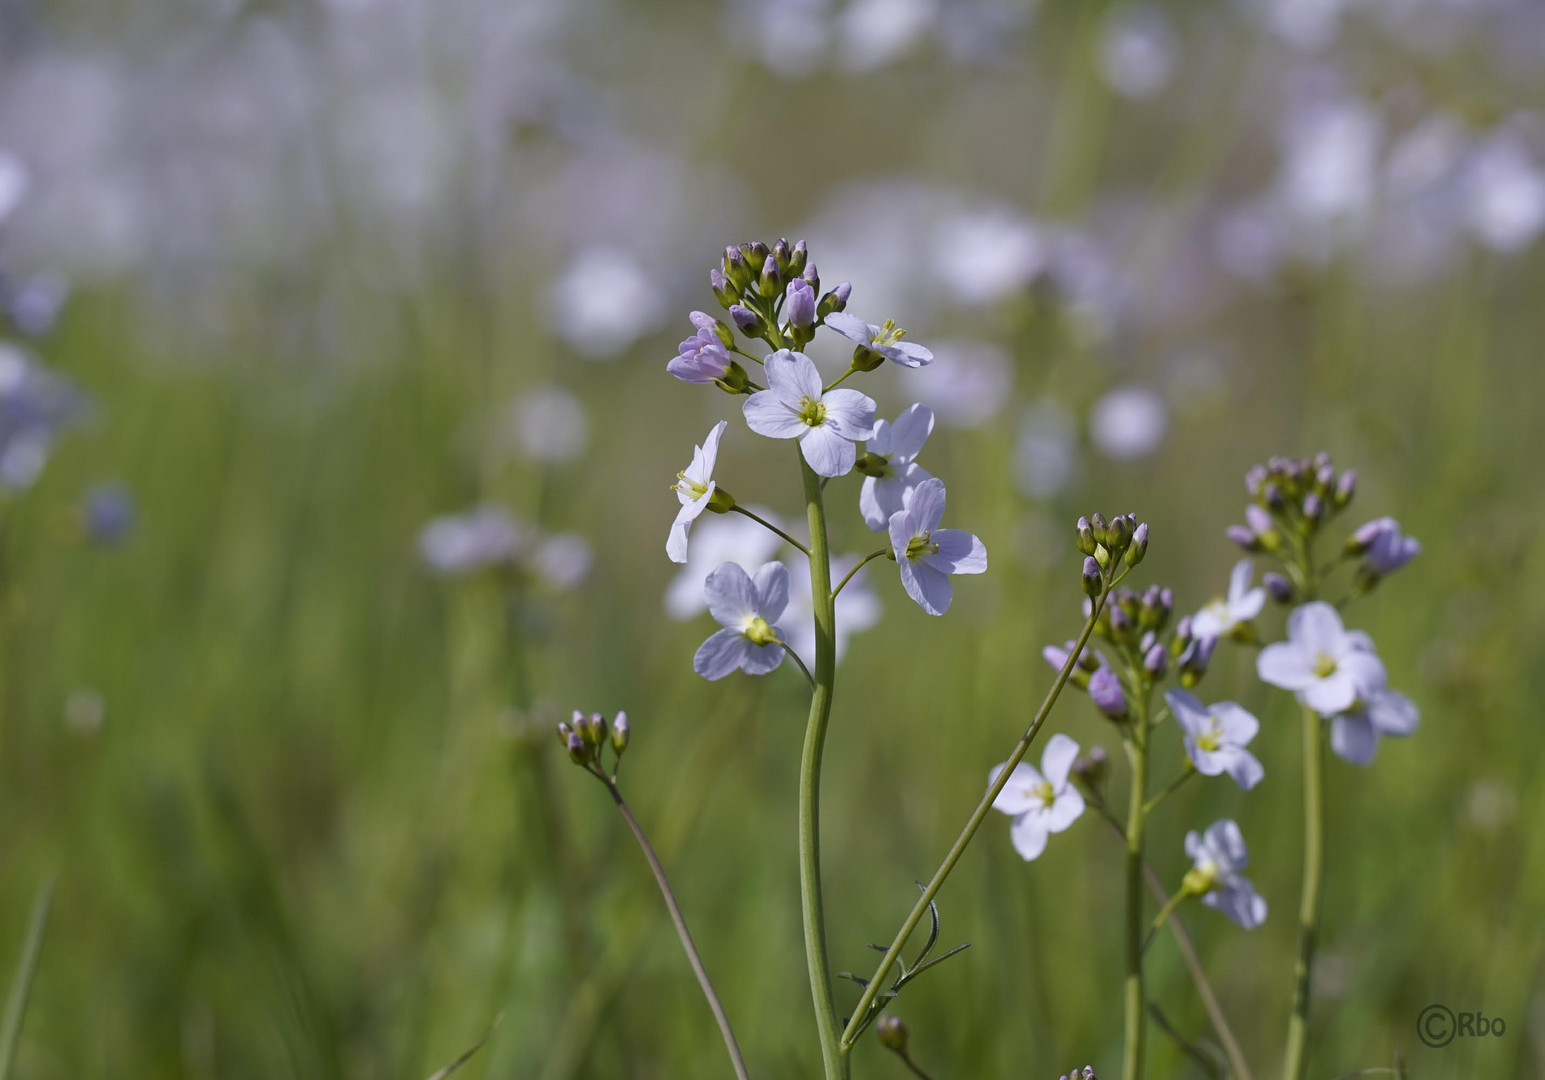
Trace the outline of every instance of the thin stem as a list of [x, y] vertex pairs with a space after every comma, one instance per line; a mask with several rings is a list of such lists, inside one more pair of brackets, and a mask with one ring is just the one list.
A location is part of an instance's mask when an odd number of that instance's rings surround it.
[[1316, 712], [1305, 705], [1302, 718], [1304, 761], [1304, 811], [1305, 829], [1304, 870], [1299, 915], [1299, 937], [1293, 1001], [1283, 1067], [1283, 1080], [1304, 1080], [1307, 1073], [1307, 1037], [1313, 959], [1318, 939], [1323, 893], [1324, 796], [1323, 777], [1325, 750], [1324, 725]]
[[991, 784], [907, 917], [864, 990], [842, 1035], [843, 1047], [851, 1047], [863, 1029], [871, 1007], [902, 950], [983, 822], [1000, 792], [1006, 785], [1016, 765], [1023, 759], [1067, 682], [1093, 630], [1097, 619], [1114, 583], [1107, 583], [1095, 601], [1077, 640], [1028, 727], [1013, 750], [995, 782]]
[[1148, 771], [1147, 718], [1145, 708], [1134, 718], [1131, 740], [1128, 744], [1132, 773], [1126, 829], [1124, 953], [1125, 966], [1124, 1007], [1125, 1028], [1123, 1080], [1142, 1080], [1146, 1031], [1146, 998], [1143, 981], [1142, 876], [1144, 857]]
[[0, 1026], [0, 1078], [10, 1078], [13, 1068], [32, 985], [51, 906], [55, 877], [51, 871], [39, 886], [31, 911], [27, 930]]
[[810, 539], [810, 567], [815, 644], [813, 688], [799, 774], [799, 861], [803, 926], [808, 971], [826, 1080], [846, 1080], [848, 1073], [847, 1053], [839, 1035], [827, 947], [820, 863], [819, 808], [821, 766], [834, 689], [835, 661], [835, 607], [831, 586], [830, 561], [822, 480], [799, 453]]
[[1189, 895], [1185, 889], [1181, 889], [1163, 903], [1163, 906], [1152, 922], [1142, 947], [1144, 954], [1151, 943], [1152, 939]]
[[762, 359], [741, 349], [737, 346], [731, 345], [730, 351], [740, 356], [751, 360], [760, 365], [764, 363]]
[[887, 548], [878, 550], [867, 555], [846, 574], [832, 592], [833, 600], [864, 566], [876, 558], [889, 554], [891, 549]]
[[932, 1078], [911, 1059], [909, 1054], [904, 1050], [897, 1050], [896, 1054], [912, 1075], [922, 1080], [932, 1080]]
[[739, 1080], [749, 1080], [746, 1067], [726, 1013], [715, 991], [688, 929], [684, 916], [676, 899], [664, 869], [651, 844], [614, 781], [599, 771], [592, 771], [609, 791], [625, 821], [633, 833], [652, 870], [686, 955], [715, 1019]]
[[797, 652], [785, 642], [779, 641], [778, 643], [799, 668], [811, 689], [815, 689], [815, 681], [810, 671]]
[[1201, 1047], [1186, 1038], [1167, 1017], [1157, 1003], [1150, 1001], [1148, 1005], [1150, 1015], [1158, 1027], [1173, 1040], [1180, 1049], [1198, 1063], [1209, 1076], [1217, 1077], [1219, 1073], [1219, 1065]]
[[1164, 789], [1147, 802], [1144, 807], [1144, 815], [1151, 815], [1155, 808], [1179, 788], [1197, 772], [1194, 765], [1188, 759], [1183, 772]]
[[837, 387], [848, 378], [860, 369], [851, 366], [844, 373], [831, 383], [826, 385], [824, 389], [828, 391]]
[[808, 547], [777, 526], [751, 511], [737, 504], [731, 508], [731, 512], [740, 514], [760, 524], [809, 557], [811, 552]]

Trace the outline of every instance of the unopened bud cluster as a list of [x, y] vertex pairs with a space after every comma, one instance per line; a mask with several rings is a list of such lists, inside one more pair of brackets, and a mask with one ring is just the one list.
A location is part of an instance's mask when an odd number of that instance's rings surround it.
[[[721, 306], [725, 308], [738, 329], [749, 337], [767, 339], [775, 347], [800, 348], [814, 336], [814, 328], [826, 315], [844, 310], [852, 287], [844, 282], [821, 296], [819, 272], [809, 260], [807, 246], [803, 239], [791, 245], [785, 238], [771, 246], [759, 241], [726, 247], [720, 267], [710, 272], [710, 284]], [[785, 341], [770, 341], [769, 332], [783, 325]]]
[[1082, 567], [1082, 582], [1085, 593], [1091, 597], [1099, 596], [1104, 580], [1115, 578], [1118, 566], [1135, 567], [1146, 555], [1149, 528], [1146, 522], [1140, 523], [1133, 513], [1118, 515], [1108, 522], [1102, 514], [1096, 513], [1090, 517], [1079, 517], [1075, 527], [1077, 549], [1086, 557]]
[[[621, 758], [629, 745], [630, 729], [626, 712], [619, 711], [610, 722], [600, 713], [585, 714], [575, 709], [570, 721], [557, 724], [557, 735], [573, 763], [598, 774], [614, 778]], [[612, 750], [612, 764], [608, 771], [605, 761], [605, 752], [608, 747]]]
[[1097, 1075], [1091, 1066], [1086, 1066], [1081, 1069], [1075, 1069], [1059, 1077], [1059, 1080], [1098, 1080]]

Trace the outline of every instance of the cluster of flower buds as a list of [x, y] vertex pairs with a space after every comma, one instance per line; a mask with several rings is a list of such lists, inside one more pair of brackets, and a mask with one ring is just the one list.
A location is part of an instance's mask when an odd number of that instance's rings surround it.
[[1134, 513], [1117, 515], [1108, 523], [1102, 514], [1097, 513], [1090, 517], [1080, 517], [1076, 524], [1076, 547], [1086, 557], [1082, 569], [1083, 588], [1090, 597], [1098, 596], [1106, 579], [1113, 579], [1120, 564], [1130, 567], [1138, 565], [1146, 553], [1148, 542], [1148, 526], [1146, 522], [1139, 523]]
[[[570, 721], [557, 724], [557, 734], [567, 751], [572, 762], [598, 775], [615, 779], [620, 760], [628, 745], [630, 730], [626, 712], [619, 711], [610, 723], [601, 713], [586, 714], [575, 709]], [[614, 754], [610, 771], [605, 767], [605, 750], [609, 745]]]
[[1325, 523], [1348, 506], [1355, 492], [1356, 474], [1352, 469], [1338, 474], [1328, 454], [1320, 452], [1309, 458], [1273, 457], [1266, 464], [1253, 466], [1246, 474], [1246, 485], [1253, 502], [1246, 510], [1246, 524], [1229, 526], [1228, 537], [1248, 552], [1280, 552], [1288, 541], [1283, 533], [1306, 538], [1315, 534]]
[[[852, 288], [845, 282], [820, 296], [820, 279], [816, 266], [808, 260], [807, 244], [802, 240], [792, 244], [782, 238], [770, 247], [759, 241], [727, 247], [720, 267], [711, 271], [710, 281], [714, 294], [741, 332], [752, 338], [767, 338], [769, 328], [782, 325], [792, 347], [799, 348], [810, 340], [818, 323], [831, 313], [843, 311]], [[778, 348], [783, 342], [772, 342]]]
[[1075, 1069], [1061, 1076], [1058, 1080], [1098, 1080], [1096, 1073], [1091, 1066], [1087, 1065], [1081, 1069]]

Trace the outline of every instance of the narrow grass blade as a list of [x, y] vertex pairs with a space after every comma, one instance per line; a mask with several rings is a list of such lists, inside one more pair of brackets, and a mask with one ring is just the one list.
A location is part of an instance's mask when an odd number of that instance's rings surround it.
[[51, 905], [56, 875], [50, 871], [40, 885], [32, 906], [27, 932], [0, 1026], [0, 1080], [10, 1080], [35, 970], [37, 965]]

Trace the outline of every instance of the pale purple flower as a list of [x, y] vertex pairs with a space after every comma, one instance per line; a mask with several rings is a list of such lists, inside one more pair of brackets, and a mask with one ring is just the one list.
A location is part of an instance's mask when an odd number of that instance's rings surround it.
[[[714, 515], [701, 519], [693, 528], [687, 562], [666, 587], [663, 600], [664, 611], [670, 618], [680, 621], [694, 617], [705, 610], [704, 587], [710, 573], [724, 562], [737, 562], [744, 568], [754, 568], [773, 558], [784, 542], [755, 521], [739, 514]], [[753, 506], [747, 508], [760, 517], [775, 524], [780, 524], [778, 516], [769, 508]]]
[[870, 324], [846, 312], [834, 312], [826, 317], [823, 325], [852, 341], [904, 367], [915, 368], [931, 363], [933, 356], [932, 352], [924, 347], [902, 339], [903, 332], [889, 320], [881, 326]]
[[936, 477], [921, 482], [908, 496], [905, 508], [890, 517], [888, 530], [894, 556], [898, 564], [903, 585], [909, 596], [929, 615], [942, 615], [950, 607], [952, 592], [949, 574], [982, 574], [987, 568], [987, 552], [979, 538], [962, 530], [938, 529], [945, 507], [946, 495], [944, 483]]
[[1102, 666], [1090, 676], [1088, 687], [1089, 696], [1097, 708], [1109, 718], [1117, 720], [1125, 718], [1128, 712], [1128, 706], [1124, 690], [1118, 676], [1108, 667]]
[[1384, 576], [1399, 570], [1416, 557], [1423, 550], [1420, 542], [1414, 538], [1404, 536], [1398, 521], [1392, 517], [1382, 517], [1358, 529], [1360, 534], [1366, 530], [1369, 535], [1364, 565], [1369, 572], [1378, 576]]
[[1231, 573], [1228, 595], [1212, 600], [1192, 617], [1192, 633], [1198, 637], [1225, 637], [1237, 627], [1254, 619], [1263, 608], [1266, 598], [1266, 591], [1261, 587], [1251, 588], [1253, 565], [1250, 559], [1243, 559], [1236, 563]]
[[970, 307], [987, 306], [1023, 292], [1045, 268], [1048, 254], [1042, 231], [1032, 219], [1012, 207], [1000, 206], [978, 211], [966, 211], [946, 217], [935, 229], [929, 249], [929, 266], [946, 292], [958, 303]]
[[[1078, 744], [1067, 735], [1059, 733], [1050, 738], [1043, 753], [1040, 770], [1022, 762], [1016, 765], [1007, 782], [993, 802], [993, 808], [1013, 817], [1010, 835], [1014, 848], [1025, 861], [1032, 861], [1042, 853], [1051, 834], [1066, 830], [1081, 816], [1085, 808], [1084, 798], [1068, 778], [1079, 749]], [[989, 773], [989, 787], [996, 782], [1005, 766], [1000, 763]]]
[[866, 523], [874, 532], [886, 529], [892, 515], [905, 508], [907, 494], [932, 475], [914, 462], [934, 427], [934, 413], [926, 406], [915, 403], [902, 412], [893, 423], [882, 419], [875, 423], [873, 435], [866, 444], [866, 452], [884, 459], [882, 463], [871, 465], [860, 489], [859, 506]]
[[552, 586], [561, 590], [573, 589], [583, 583], [593, 564], [593, 550], [585, 538], [575, 533], [560, 533], [551, 536], [541, 542], [531, 554], [530, 562], [534, 570]]
[[589, 422], [583, 405], [571, 392], [554, 385], [541, 385], [526, 390], [511, 401], [507, 412], [508, 430], [505, 434], [511, 449], [527, 460], [553, 464], [570, 461], [582, 457], [589, 439]]
[[777, 668], [783, 659], [782, 632], [776, 625], [787, 604], [789, 589], [789, 573], [781, 562], [769, 562], [760, 567], [753, 578], [738, 563], [726, 563], [714, 571], [705, 582], [704, 594], [710, 612], [723, 628], [709, 637], [697, 650], [693, 662], [694, 671], [706, 679], [717, 680], [738, 669], [754, 675], [766, 674]]
[[803, 278], [797, 278], [790, 282], [785, 292], [782, 314], [788, 324], [799, 329], [807, 329], [814, 325], [816, 315], [817, 301], [815, 291], [811, 283]]
[[1265, 774], [1260, 762], [1245, 748], [1259, 731], [1259, 722], [1251, 713], [1232, 701], [1224, 701], [1208, 706], [1191, 694], [1181, 690], [1171, 690], [1164, 697], [1184, 734], [1184, 744], [1188, 758], [1200, 774], [1211, 777], [1227, 773], [1245, 790], [1250, 790]]
[[1152, 97], [1168, 84], [1175, 70], [1179, 51], [1176, 35], [1165, 12], [1157, 6], [1140, 3], [1116, 7], [1105, 18], [1099, 45], [1099, 66], [1105, 81], [1119, 94], [1132, 100]]
[[610, 246], [596, 246], [579, 252], [556, 280], [551, 294], [551, 317], [555, 332], [581, 355], [593, 359], [605, 359], [620, 353], [657, 326], [665, 312], [666, 298], [659, 282], [630, 253]]
[[720, 421], [711, 429], [702, 446], [695, 446], [692, 461], [688, 467], [679, 473], [677, 481], [672, 487], [681, 503], [669, 533], [666, 549], [669, 558], [676, 563], [687, 562], [688, 537], [692, 524], [708, 506], [716, 489], [712, 476], [716, 461], [720, 439], [727, 425], [727, 421]]
[[860, 392], [844, 388], [824, 392], [820, 376], [813, 362], [802, 353], [782, 349], [770, 355], [763, 361], [768, 388], [750, 395], [742, 409], [750, 429], [769, 438], [799, 438], [804, 459], [817, 474], [827, 478], [843, 475], [851, 470], [857, 457], [854, 441], [873, 437], [875, 402]]
[[1376, 753], [1379, 739], [1384, 736], [1405, 737], [1414, 732], [1419, 720], [1419, 713], [1415, 704], [1402, 694], [1382, 686], [1363, 693], [1348, 711], [1336, 716], [1331, 723], [1330, 746], [1338, 756], [1354, 764], [1365, 766], [1371, 763]]
[[1168, 410], [1162, 399], [1153, 391], [1139, 386], [1127, 385], [1111, 390], [1096, 402], [1091, 416], [1090, 433], [1095, 444], [1106, 456], [1118, 460], [1136, 460], [1152, 454], [1162, 441], [1168, 426]]
[[419, 547], [422, 558], [433, 572], [447, 576], [457, 576], [472, 573], [493, 566], [509, 564], [528, 549], [532, 541], [530, 531], [505, 511], [494, 506], [481, 506], [462, 514], [441, 516], [430, 521], [419, 534]]
[[1492, 250], [1507, 253], [1523, 250], [1545, 230], [1545, 175], [1531, 158], [1525, 144], [1512, 131], [1504, 131], [1491, 137], [1477, 149], [1465, 172], [1466, 215], [1470, 229], [1483, 244]]
[[678, 355], [667, 363], [667, 372], [682, 381], [697, 384], [711, 384], [724, 377], [729, 370], [733, 359], [715, 331], [710, 328], [702, 328], [694, 336], [684, 340], [678, 345]]
[[1335, 607], [1320, 600], [1302, 605], [1290, 614], [1287, 627], [1289, 640], [1265, 646], [1257, 660], [1257, 675], [1265, 682], [1295, 692], [1301, 701], [1325, 717], [1348, 711], [1363, 694], [1384, 686], [1385, 672], [1366, 633], [1345, 630]]
[[81, 421], [87, 411], [87, 399], [70, 381], [29, 358], [24, 351], [0, 342], [0, 492], [25, 490], [35, 482], [46, 462], [57, 434], [65, 428]]
[[1000, 346], [964, 340], [935, 343], [935, 361], [924, 368], [899, 372], [903, 393], [930, 401], [939, 423], [947, 427], [973, 428], [981, 426], [1000, 412], [1012, 396], [1013, 362], [1008, 352]]
[[1240, 874], [1248, 866], [1248, 852], [1239, 827], [1231, 819], [1215, 822], [1202, 835], [1190, 830], [1185, 838], [1185, 851], [1194, 863], [1193, 871], [1207, 891], [1201, 895], [1201, 902], [1221, 912], [1245, 929], [1255, 929], [1263, 923], [1267, 914], [1267, 903], [1256, 891], [1252, 883]]

